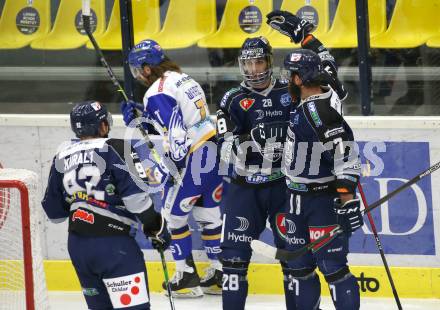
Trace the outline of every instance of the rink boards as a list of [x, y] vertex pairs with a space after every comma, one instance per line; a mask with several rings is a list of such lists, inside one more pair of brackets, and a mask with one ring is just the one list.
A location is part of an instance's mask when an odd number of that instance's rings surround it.
[[[392, 270], [399, 293], [407, 297], [440, 297], [439, 289], [440, 245], [440, 201], [438, 189], [440, 185], [440, 170], [422, 180], [373, 212], [373, 216], [390, 266], [396, 266]], [[369, 203], [374, 202], [430, 166], [440, 160], [440, 117], [347, 117], [360, 143], [363, 176], [361, 181]], [[16, 115], [0, 115], [0, 128], [2, 135], [0, 143], [0, 163], [7, 167], [31, 169], [42, 176], [42, 191], [45, 187], [51, 161], [57, 147], [62, 141], [72, 138], [68, 117], [64, 115]], [[363, 228], [355, 233], [350, 243], [352, 253], [349, 257], [351, 265], [368, 267], [353, 267], [354, 273], [361, 279], [360, 284], [364, 283], [365, 293], [380, 296], [391, 296], [377, 248], [368, 223]], [[65, 225], [53, 225], [45, 222], [44, 245], [45, 258], [51, 259], [46, 264], [49, 288], [54, 289], [64, 289], [63, 284], [56, 280], [58, 274], [62, 279], [69, 275], [59, 274], [70, 270], [66, 267], [58, 267], [66, 262], [52, 261], [68, 259], [66, 248], [67, 229]], [[253, 265], [255, 272], [250, 272], [250, 292], [261, 293], [281, 293], [281, 281], [272, 281], [277, 265], [264, 265], [273, 262], [260, 256], [255, 256], [254, 261], [259, 264]], [[162, 275], [158, 265], [152, 263], [149, 271], [153, 290], [158, 290]], [[192, 221], [195, 255], [198, 260], [206, 260], [203, 253], [197, 228]], [[114, 137], [123, 138], [127, 136], [120, 118], [115, 116], [115, 129], [110, 133]], [[146, 245], [146, 257], [148, 261], [159, 261], [159, 256]], [[267, 228], [261, 239], [271, 244], [271, 232]], [[71, 281], [62, 282], [77, 283], [73, 276]], [[373, 288], [369, 291], [367, 282]], [[167, 259], [172, 259], [168, 252]], [[377, 282], [379, 289], [375, 289]]]
[[[392, 267], [391, 272], [400, 297], [405, 298], [440, 298], [440, 268]], [[277, 264], [264, 264], [252, 263], [249, 268], [249, 294], [282, 294], [283, 292], [281, 267]], [[353, 274], [357, 277], [362, 295], [372, 297], [393, 297], [392, 293], [384, 268], [380, 266], [355, 266], [351, 268]], [[70, 261], [46, 261], [45, 266], [48, 290], [74, 291], [81, 289]], [[164, 278], [161, 264], [157, 262], [148, 262], [147, 265], [150, 289], [153, 292], [162, 292], [161, 284]], [[329, 295], [328, 288], [326, 285], [322, 285], [322, 294]], [[207, 263], [199, 263], [197, 266], [199, 271], [203, 271]], [[174, 267], [174, 263], [168, 263], [169, 267], [169, 272], [173, 273]], [[326, 283], [320, 273], [321, 283]]]

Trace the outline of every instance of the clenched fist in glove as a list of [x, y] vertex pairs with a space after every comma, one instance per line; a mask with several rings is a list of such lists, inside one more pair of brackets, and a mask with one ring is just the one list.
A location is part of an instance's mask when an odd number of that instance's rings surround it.
[[151, 239], [152, 245], [153, 248], [159, 251], [162, 251], [168, 248], [171, 242], [171, 235], [169, 231], [168, 232], [167, 224], [166, 220], [162, 217], [161, 218], [161, 222], [160, 229], [157, 231], [152, 232], [150, 231], [146, 231], [145, 234]]
[[338, 223], [346, 233], [351, 233], [363, 226], [364, 222], [363, 221], [363, 217], [362, 213], [360, 209], [360, 200], [356, 198], [349, 200], [344, 203], [342, 203], [340, 198], [335, 198], [333, 209], [336, 214]]
[[127, 101], [125, 101], [121, 102], [121, 106], [120, 106], [123, 117], [124, 123], [128, 126], [133, 120], [137, 118], [137, 110], [143, 111], [144, 110], [144, 106], [131, 100]]
[[267, 18], [267, 23], [273, 28], [277, 30], [283, 34], [291, 38], [291, 41], [298, 44], [302, 41], [307, 34], [315, 30], [315, 25], [305, 20], [298, 17], [290, 12], [278, 10], [274, 10], [266, 16]]

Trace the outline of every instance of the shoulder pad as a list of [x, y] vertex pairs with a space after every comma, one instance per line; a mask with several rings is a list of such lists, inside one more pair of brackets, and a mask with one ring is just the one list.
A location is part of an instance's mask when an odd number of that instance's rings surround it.
[[229, 106], [232, 99], [232, 98], [236, 97], [233, 95], [236, 95], [242, 90], [241, 87], [237, 87], [231, 89], [226, 92], [220, 102], [220, 103], [219, 107], [223, 109]]
[[123, 159], [125, 159], [124, 153], [129, 151], [131, 155], [132, 152], [133, 154], [133, 150], [129, 141], [123, 140], [124, 139], [119, 139], [111, 138], [106, 141], [106, 143], [114, 149], [119, 156]]
[[169, 77], [171, 80], [171, 82], [175, 84], [176, 88], [178, 88], [190, 81], [193, 81], [193, 78], [190, 76], [184, 73], [180, 74], [176, 72], [173, 72], [173, 73], [169, 75]]
[[162, 77], [158, 79], [150, 86], [146, 92], [145, 97], [148, 98], [154, 96], [158, 94], [166, 94], [174, 98], [176, 91], [177, 86], [176, 88], [175, 82], [177, 78], [177, 76], [173, 74], [169, 75], [165, 75]]
[[312, 100], [304, 103], [304, 112], [307, 116], [309, 118], [310, 122], [315, 128], [326, 127], [332, 124], [337, 123], [342, 123], [341, 115], [332, 107], [331, 108], [330, 98], [326, 98], [324, 99]]

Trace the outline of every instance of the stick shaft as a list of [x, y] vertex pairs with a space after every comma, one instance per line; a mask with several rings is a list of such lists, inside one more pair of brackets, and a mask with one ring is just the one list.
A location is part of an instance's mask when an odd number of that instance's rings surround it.
[[165, 284], [169, 298], [170, 304], [172, 310], [175, 310], [174, 300], [173, 299], [172, 292], [169, 280], [169, 276], [165, 258], [164, 256], [164, 252], [161, 248], [159, 251], [161, 259], [162, 266], [165, 280]]
[[[401, 310], [402, 306], [395, 286], [394, 281], [391, 274], [383, 249], [381, 242], [379, 238], [373, 218], [370, 212], [367, 212], [367, 216], [374, 236], [375, 241], [377, 246], [383, 263], [385, 268], [390, 285], [392, 289], [393, 295], [395, 299], [398, 309]], [[361, 183], [358, 183], [358, 189], [365, 208], [368, 208], [368, 204]]]

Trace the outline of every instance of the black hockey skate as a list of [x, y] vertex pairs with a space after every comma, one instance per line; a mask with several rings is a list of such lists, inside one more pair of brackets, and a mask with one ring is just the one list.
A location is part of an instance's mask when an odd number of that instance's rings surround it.
[[[191, 257], [185, 261], [188, 266], [193, 268], [193, 272], [177, 271], [170, 280], [172, 295], [177, 298], [194, 298], [203, 296], [203, 292], [200, 286], [200, 279], [197, 273], [195, 265]], [[164, 281], [161, 286], [165, 289], [165, 294], [168, 295]]]
[[221, 270], [215, 269], [211, 267], [211, 268], [206, 269], [206, 271], [205, 276], [201, 279], [200, 284], [202, 291], [207, 294], [218, 295], [222, 294], [222, 276], [223, 274]]

